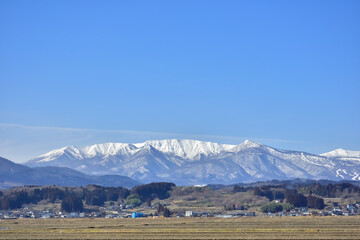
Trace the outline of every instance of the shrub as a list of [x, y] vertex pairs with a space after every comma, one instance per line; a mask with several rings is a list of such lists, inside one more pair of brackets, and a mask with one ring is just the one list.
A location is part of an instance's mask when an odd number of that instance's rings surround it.
[[283, 210], [288, 212], [293, 209], [294, 209], [294, 206], [293, 205], [289, 203], [286, 203], [281, 206], [283, 206]]
[[132, 194], [128, 196], [126, 200], [126, 204], [128, 205], [132, 205], [134, 207], [140, 206], [142, 204], [142, 200], [141, 202], [139, 195], [136, 194]]
[[268, 212], [273, 213], [278, 212], [283, 210], [283, 206], [281, 204], [275, 203], [269, 203], [261, 207], [261, 211], [264, 212]]

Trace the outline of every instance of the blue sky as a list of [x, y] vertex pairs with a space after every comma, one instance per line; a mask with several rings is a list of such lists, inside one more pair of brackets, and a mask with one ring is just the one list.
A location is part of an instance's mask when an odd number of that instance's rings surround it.
[[189, 138], [233, 144], [249, 139], [275, 147], [319, 153], [341, 148], [360, 151], [360, 1], [103, 1], [33, 1], [1, 0], [0, 8], [0, 155], [14, 161], [21, 162], [53, 149], [69, 145], [82, 146], [105, 142], [140, 142], [150, 139]]

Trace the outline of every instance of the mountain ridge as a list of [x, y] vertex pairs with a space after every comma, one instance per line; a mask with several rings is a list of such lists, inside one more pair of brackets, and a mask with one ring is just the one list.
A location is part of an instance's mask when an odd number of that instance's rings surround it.
[[116, 174], [128, 176], [142, 182], [163, 181], [170, 181], [183, 185], [200, 184], [246, 182], [277, 179], [281, 180], [297, 178], [340, 180], [346, 179], [351, 180], [360, 180], [360, 155], [358, 156], [356, 151], [336, 151], [336, 155], [331, 152], [318, 155], [304, 152], [278, 149], [248, 140], [236, 145], [224, 144], [188, 139], [167, 139], [163, 140], [150, 140], [143, 143], [108, 143], [91, 145], [80, 149], [71, 146], [51, 151], [27, 162], [27, 166], [66, 166], [90, 174]]
[[47, 166], [30, 168], [30, 167], [15, 163], [7, 159], [0, 157], [0, 188], [6, 188], [25, 185], [50, 185], [73, 186], [79, 186], [91, 184], [96, 184], [106, 186], [119, 186], [131, 188], [132, 187], [140, 184], [140, 183], [128, 177], [115, 175], [93, 176], [65, 167], [61, 167]]

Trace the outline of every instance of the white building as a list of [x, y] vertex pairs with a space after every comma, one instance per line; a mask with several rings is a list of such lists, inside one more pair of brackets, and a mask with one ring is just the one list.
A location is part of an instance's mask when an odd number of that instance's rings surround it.
[[193, 211], [185, 211], [185, 217], [192, 217], [193, 215]]

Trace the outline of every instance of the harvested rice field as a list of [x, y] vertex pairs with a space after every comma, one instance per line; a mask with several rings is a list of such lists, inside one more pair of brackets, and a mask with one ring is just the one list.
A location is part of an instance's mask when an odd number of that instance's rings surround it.
[[360, 216], [351, 216], [349, 217], [275, 217], [231, 218], [227, 219], [221, 218], [174, 218], [152, 219], [25, 219], [1, 220], [0, 225], [0, 239], [360, 239]]

